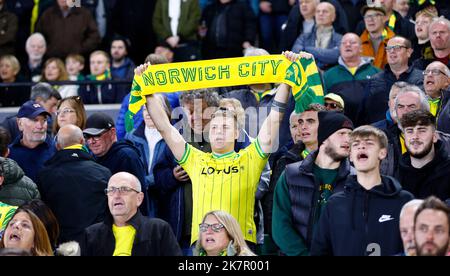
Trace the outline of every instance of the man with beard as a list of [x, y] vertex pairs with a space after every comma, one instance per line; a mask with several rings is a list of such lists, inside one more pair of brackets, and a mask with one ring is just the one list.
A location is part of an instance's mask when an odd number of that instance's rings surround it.
[[313, 230], [328, 199], [332, 193], [343, 190], [345, 180], [350, 173], [351, 169], [350, 164], [347, 158], [349, 154], [349, 135], [354, 125], [343, 113], [323, 111], [318, 113], [319, 124], [317, 137], [319, 148], [311, 153], [302, 161], [289, 164], [281, 175], [276, 185], [273, 203], [272, 222], [272, 233], [274, 241], [282, 253], [290, 256], [301, 255], [309, 255]]
[[371, 126], [360, 126], [350, 134], [350, 159], [356, 168], [356, 175], [350, 175], [345, 183], [345, 191], [332, 195], [323, 211], [313, 237], [311, 255], [356, 256], [388, 256], [400, 252], [403, 244], [398, 230], [400, 211], [403, 205], [413, 198], [412, 194], [403, 190], [399, 182], [392, 177], [380, 176], [380, 161], [387, 156], [387, 138], [384, 132]]
[[404, 155], [400, 163], [400, 181], [405, 189], [413, 193], [416, 198], [424, 198], [433, 195], [444, 201], [450, 197], [450, 160], [449, 153], [443, 142], [437, 139], [435, 123], [435, 117], [427, 111], [421, 110], [416, 110], [404, 114], [400, 121], [402, 126], [405, 139], [405, 144], [409, 154]]
[[19, 129], [21, 133], [9, 146], [10, 153], [9, 158], [15, 160], [23, 170], [27, 176], [36, 182], [37, 178], [37, 172], [43, 168], [45, 162], [56, 152], [56, 148], [54, 144], [54, 140], [47, 134], [47, 129], [48, 125], [47, 121], [47, 117], [51, 115], [39, 104], [33, 101], [26, 101], [20, 108], [17, 115], [18, 120], [17, 121]]
[[129, 42], [125, 37], [119, 36], [115, 36], [111, 43], [110, 49], [110, 53], [112, 58], [111, 73], [113, 79], [121, 80], [125, 80], [132, 81], [134, 74], [135, 65], [131, 59], [127, 57], [128, 55]]
[[414, 223], [415, 242], [417, 247], [417, 256], [445, 256], [449, 250], [450, 244], [449, 238], [450, 228], [450, 210], [447, 205], [435, 197], [431, 196], [422, 203], [415, 214]]

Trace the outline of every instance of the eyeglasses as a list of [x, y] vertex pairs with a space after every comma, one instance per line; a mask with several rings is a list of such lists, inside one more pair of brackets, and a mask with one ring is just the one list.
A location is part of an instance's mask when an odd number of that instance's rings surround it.
[[122, 186], [120, 187], [114, 187], [106, 188], [104, 191], [106, 195], [112, 195], [116, 192], [118, 191], [120, 195], [121, 194], [127, 194], [133, 191], [137, 193], [141, 193], [140, 192], [132, 188], [126, 186]]
[[397, 51], [398, 51], [402, 48], [407, 48], [405, 49], [409, 48], [403, 45], [394, 45], [392, 46], [386, 46], [385, 48], [386, 52]]
[[368, 19], [372, 20], [376, 18], [377, 17], [383, 16], [383, 14], [379, 13], [375, 14], [365, 15], [363, 18], [366, 20], [370, 20]]
[[328, 108], [334, 109], [341, 108], [337, 103], [328, 103], [330, 102], [326, 103], [328, 102], [324, 103], [324, 105], [327, 109]]
[[210, 224], [203, 223], [199, 224], [199, 230], [202, 232], [206, 232], [210, 226], [214, 232], [220, 232], [223, 227], [224, 229], [224, 225], [220, 223]]
[[431, 73], [434, 76], [438, 76], [440, 74], [447, 75], [447, 74], [439, 69], [427, 69], [425, 70], [421, 73], [425, 76]]
[[67, 108], [62, 110], [56, 111], [56, 114], [57, 116], [62, 115], [67, 115], [69, 113], [73, 113], [76, 111], [73, 109], [69, 109]]

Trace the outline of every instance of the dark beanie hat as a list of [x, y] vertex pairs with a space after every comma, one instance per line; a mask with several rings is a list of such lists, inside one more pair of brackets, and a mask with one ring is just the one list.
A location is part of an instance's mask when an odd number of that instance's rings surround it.
[[339, 112], [325, 111], [320, 111], [318, 114], [319, 123], [318, 130], [318, 144], [319, 146], [330, 136], [337, 131], [341, 129], [345, 128], [353, 130], [354, 128], [352, 121], [347, 117], [343, 114]]

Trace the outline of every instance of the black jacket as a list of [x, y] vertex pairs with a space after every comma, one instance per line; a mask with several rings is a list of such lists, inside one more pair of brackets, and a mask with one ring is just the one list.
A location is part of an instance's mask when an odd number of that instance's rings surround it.
[[409, 153], [404, 155], [400, 163], [400, 176], [399, 180], [405, 190], [409, 191], [417, 198], [423, 199], [429, 196], [433, 195], [444, 201], [450, 198], [450, 160], [449, 153], [442, 141], [439, 140], [434, 144], [435, 148], [435, 155], [434, 159], [423, 167], [419, 169], [412, 167]]
[[142, 186], [142, 190], [144, 193], [144, 201], [141, 205], [140, 209], [144, 215], [148, 215], [150, 211], [149, 209], [150, 207], [149, 201], [147, 193], [147, 187], [145, 179], [147, 173], [147, 169], [145, 168], [143, 163], [140, 158], [140, 154], [138, 149], [133, 145], [133, 143], [127, 140], [122, 140], [124, 141], [115, 142], [109, 150], [105, 155], [101, 157], [97, 157], [97, 162], [102, 165], [106, 167], [110, 170], [113, 175], [119, 172], [127, 172], [132, 174], [138, 178]]
[[400, 75], [398, 80], [391, 70], [389, 64], [387, 64], [384, 70], [374, 75], [370, 80], [368, 86], [368, 94], [364, 102], [364, 111], [361, 116], [365, 119], [362, 123], [370, 124], [386, 118], [385, 117], [385, 113], [388, 108], [389, 93], [392, 85], [398, 81], [404, 81], [414, 85], [422, 86], [423, 82], [422, 70], [415, 69], [411, 66], [405, 72]]
[[51, 159], [46, 162], [44, 167], [40, 172], [38, 176], [38, 186], [42, 199], [53, 211], [59, 223], [61, 230], [59, 242], [64, 242], [72, 240], [80, 241], [86, 227], [103, 220], [107, 209], [107, 198], [104, 192], [111, 174], [108, 169], [96, 163], [89, 153], [80, 150], [72, 149], [58, 151]]
[[311, 251], [311, 255], [333, 255], [337, 256], [348, 255], [356, 256], [373, 255], [393, 255], [402, 251], [402, 242], [399, 230], [399, 216], [402, 206], [414, 197], [408, 192], [403, 190], [398, 182], [393, 178], [383, 176], [381, 185], [376, 186], [369, 190], [365, 190], [357, 181], [357, 176], [348, 176], [344, 191], [331, 196], [320, 218], [318, 226], [314, 234]]
[[[168, 223], [162, 220], [146, 218], [138, 211], [127, 223], [136, 229], [136, 235], [133, 244], [131, 256], [181, 256], [182, 252]], [[80, 243], [82, 256], [112, 256], [115, 249], [115, 238], [112, 230], [113, 218], [109, 215], [104, 222], [98, 223], [85, 229], [84, 240]]]
[[437, 130], [450, 134], [450, 100], [449, 102], [450, 96], [450, 88], [449, 86], [446, 90], [442, 90], [441, 98], [441, 102], [437, 112]]
[[272, 217], [273, 199], [276, 183], [288, 164], [290, 164], [304, 160], [301, 154], [304, 149], [305, 149], [305, 145], [300, 142], [299, 144], [295, 144], [279, 159], [275, 161], [275, 165], [272, 171], [271, 178], [270, 176], [269, 190], [264, 196], [262, 200], [262, 206], [264, 214], [264, 232], [271, 235], [272, 231]]

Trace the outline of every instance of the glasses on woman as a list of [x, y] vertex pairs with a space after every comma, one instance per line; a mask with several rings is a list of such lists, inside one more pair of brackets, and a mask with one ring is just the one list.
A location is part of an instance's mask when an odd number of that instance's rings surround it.
[[206, 232], [210, 226], [211, 228], [211, 230], [215, 232], [220, 232], [223, 227], [224, 229], [224, 225], [220, 223], [210, 224], [205, 223], [201, 223], [200, 225], [199, 223], [199, 230], [202, 232]]
[[65, 109], [57, 111], [56, 110], [56, 114], [57, 116], [62, 115], [68, 115], [69, 113], [73, 113], [76, 111], [73, 109], [65, 108]]

